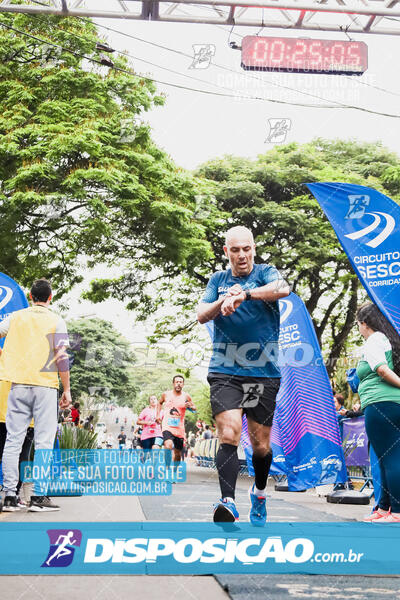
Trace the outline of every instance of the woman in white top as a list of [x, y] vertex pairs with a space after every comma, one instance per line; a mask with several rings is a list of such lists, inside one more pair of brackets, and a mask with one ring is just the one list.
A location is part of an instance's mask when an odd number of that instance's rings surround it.
[[358, 391], [365, 416], [366, 431], [370, 442], [378, 458], [381, 478], [381, 495], [377, 509], [365, 520], [376, 523], [400, 523], [400, 336], [374, 303], [367, 303], [358, 309], [357, 318], [360, 333], [366, 341], [362, 350], [362, 357], [357, 367], [357, 373], [360, 380]]

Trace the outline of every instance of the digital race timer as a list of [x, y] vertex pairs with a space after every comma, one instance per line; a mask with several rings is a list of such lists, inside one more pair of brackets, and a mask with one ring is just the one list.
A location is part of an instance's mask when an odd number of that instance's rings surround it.
[[340, 41], [307, 39], [272, 37], [246, 36], [242, 41], [241, 66], [246, 70], [254, 70], [303, 73], [314, 73], [360, 75], [366, 71], [368, 66], [368, 51], [365, 42], [349, 41]]

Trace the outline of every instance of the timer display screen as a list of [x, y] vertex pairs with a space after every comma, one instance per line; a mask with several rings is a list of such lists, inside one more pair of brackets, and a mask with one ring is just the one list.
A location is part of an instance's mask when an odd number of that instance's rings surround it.
[[247, 36], [242, 39], [242, 47], [241, 66], [246, 70], [274, 71], [281, 72], [310, 73], [360, 75], [366, 71], [368, 66], [368, 50], [365, 42], [349, 41], [341, 41], [291, 38]]

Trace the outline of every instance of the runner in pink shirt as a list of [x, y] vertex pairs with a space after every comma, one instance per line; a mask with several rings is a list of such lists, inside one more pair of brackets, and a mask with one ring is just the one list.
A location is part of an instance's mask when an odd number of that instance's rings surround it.
[[143, 409], [138, 418], [137, 425], [142, 426], [141, 443], [141, 448], [147, 450], [153, 448], [160, 448], [163, 444], [163, 437], [160, 424], [163, 417], [163, 413], [162, 410], [157, 418], [158, 404], [157, 396], [153, 395], [149, 397], [149, 405]]

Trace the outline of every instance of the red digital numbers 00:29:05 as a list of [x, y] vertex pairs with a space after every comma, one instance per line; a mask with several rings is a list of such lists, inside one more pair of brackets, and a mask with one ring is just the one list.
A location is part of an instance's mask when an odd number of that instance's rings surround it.
[[304, 73], [349, 74], [355, 74], [360, 75], [365, 72], [368, 66], [367, 45], [363, 42], [334, 40], [322, 40], [270, 37], [246, 36], [242, 42], [242, 57], [241, 66], [246, 70], [259, 70]]

